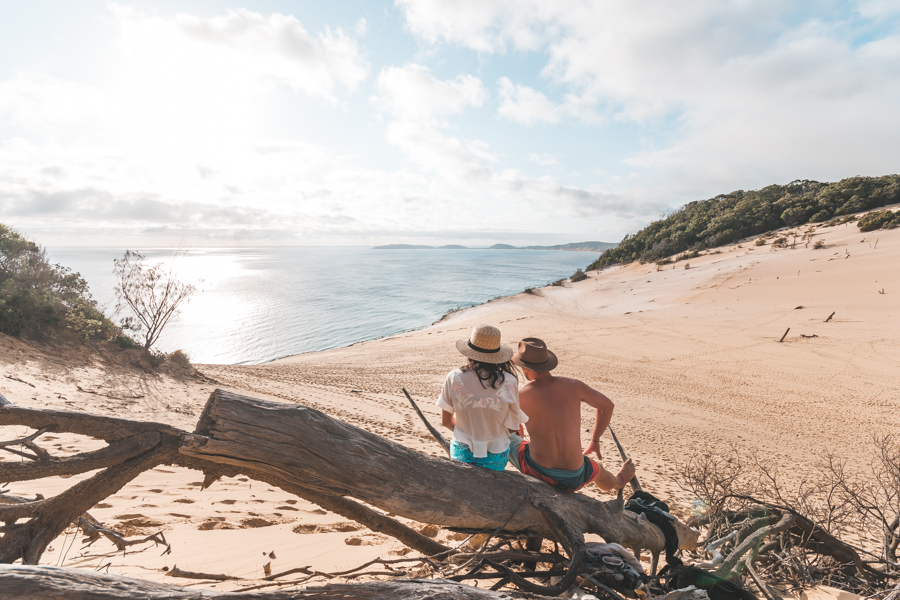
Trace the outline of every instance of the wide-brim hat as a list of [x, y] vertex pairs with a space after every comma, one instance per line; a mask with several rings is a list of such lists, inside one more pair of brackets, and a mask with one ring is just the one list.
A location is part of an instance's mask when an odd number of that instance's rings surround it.
[[509, 361], [513, 354], [512, 348], [500, 342], [501, 334], [498, 328], [488, 325], [479, 325], [474, 327], [469, 339], [457, 340], [456, 345], [459, 352], [468, 358], [481, 362], [495, 364], [501, 364]]
[[548, 372], [555, 368], [558, 364], [557, 356], [547, 348], [546, 344], [541, 340], [537, 338], [525, 338], [519, 342], [517, 350], [512, 357], [512, 362], [526, 369], [536, 372]]

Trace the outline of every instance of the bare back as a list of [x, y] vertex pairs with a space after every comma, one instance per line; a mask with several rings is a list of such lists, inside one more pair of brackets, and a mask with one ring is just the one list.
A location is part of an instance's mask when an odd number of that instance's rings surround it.
[[518, 390], [522, 410], [530, 417], [526, 426], [530, 439], [530, 450], [532, 458], [542, 467], [572, 470], [579, 469], [583, 462], [580, 431], [581, 427], [581, 402], [586, 401], [585, 394], [586, 390], [594, 391], [583, 383], [572, 378], [548, 376], [529, 381]]

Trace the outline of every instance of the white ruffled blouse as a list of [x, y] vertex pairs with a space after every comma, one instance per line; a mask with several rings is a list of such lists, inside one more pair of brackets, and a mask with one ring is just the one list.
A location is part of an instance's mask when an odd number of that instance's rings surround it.
[[515, 430], [528, 421], [528, 416], [522, 412], [519, 404], [518, 383], [515, 377], [505, 373], [503, 380], [495, 390], [485, 381], [483, 386], [475, 371], [464, 371], [457, 368], [448, 374], [436, 404], [445, 411], [456, 414], [457, 425], [454, 430], [453, 438], [469, 447], [476, 458], [484, 458], [489, 453], [505, 453], [509, 447], [508, 430]]

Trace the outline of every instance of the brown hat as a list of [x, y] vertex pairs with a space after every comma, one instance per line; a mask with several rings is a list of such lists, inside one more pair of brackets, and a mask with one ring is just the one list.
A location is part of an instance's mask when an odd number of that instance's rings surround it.
[[468, 358], [485, 363], [500, 364], [507, 362], [512, 357], [513, 351], [510, 347], [500, 343], [501, 334], [498, 328], [488, 325], [479, 325], [474, 327], [468, 340], [463, 339], [456, 342], [456, 346], [459, 352]]
[[511, 360], [516, 364], [526, 369], [537, 372], [548, 372], [555, 368], [558, 364], [558, 360], [555, 354], [547, 349], [546, 345], [541, 339], [531, 337], [525, 338], [518, 343], [518, 348]]

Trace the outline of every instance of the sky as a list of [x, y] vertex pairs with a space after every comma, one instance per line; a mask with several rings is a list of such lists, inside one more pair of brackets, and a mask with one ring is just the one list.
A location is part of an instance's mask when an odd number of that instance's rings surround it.
[[666, 0], [627, 1], [525, 0], [267, 1], [171, 0], [104, 2], [89, 0], [0, 0], [0, 221], [44, 245], [366, 245], [389, 243], [489, 245], [614, 241], [690, 201], [802, 179], [833, 181], [850, 176], [898, 173], [900, 149], [900, 1]]

